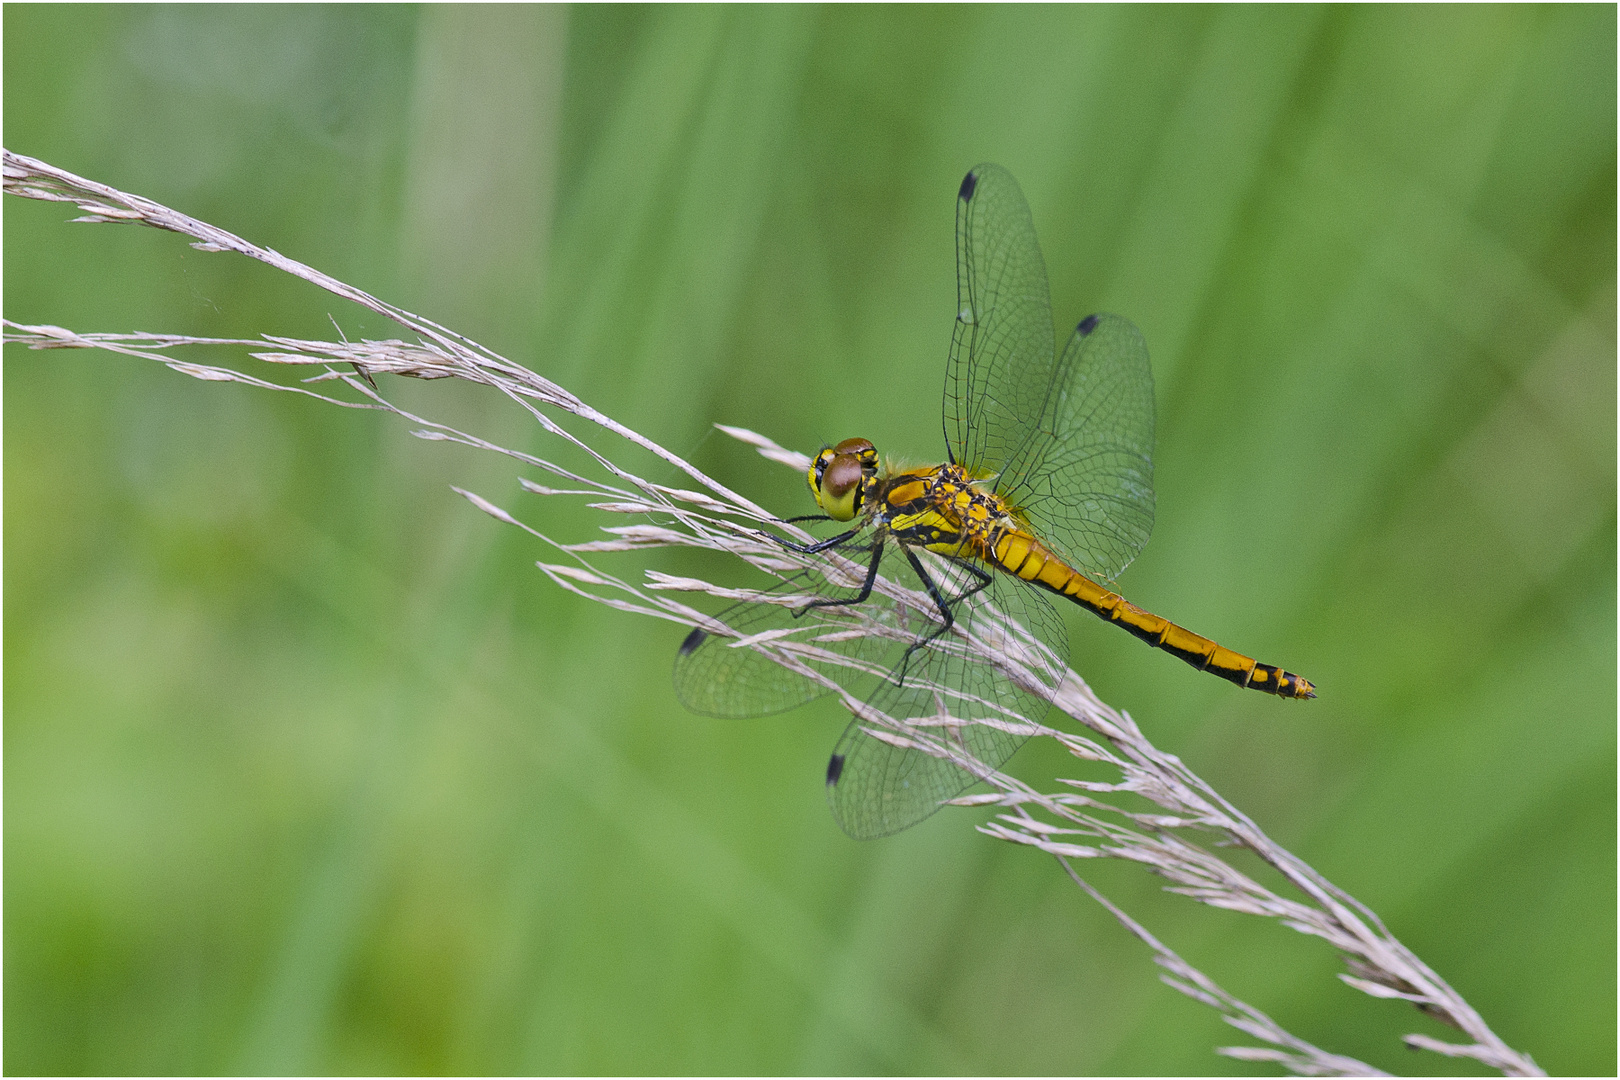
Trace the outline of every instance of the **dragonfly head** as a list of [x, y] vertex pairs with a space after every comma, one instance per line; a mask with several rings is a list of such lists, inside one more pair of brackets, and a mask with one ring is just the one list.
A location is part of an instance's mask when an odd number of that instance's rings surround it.
[[811, 464], [807, 478], [817, 502], [830, 517], [838, 521], [850, 521], [860, 513], [868, 490], [875, 483], [878, 470], [878, 454], [870, 441], [858, 438], [845, 440], [833, 447], [822, 449]]

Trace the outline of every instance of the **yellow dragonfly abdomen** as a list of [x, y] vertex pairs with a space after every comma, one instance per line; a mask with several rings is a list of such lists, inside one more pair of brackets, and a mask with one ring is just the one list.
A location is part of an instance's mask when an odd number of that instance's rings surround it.
[[1126, 629], [1136, 637], [1179, 658], [1198, 669], [1211, 672], [1238, 685], [1287, 698], [1315, 698], [1314, 688], [1308, 680], [1272, 665], [1261, 663], [1134, 605], [1069, 566], [1034, 537], [1014, 528], [1003, 528], [976, 553], [978, 557], [1019, 578], [1049, 590]]

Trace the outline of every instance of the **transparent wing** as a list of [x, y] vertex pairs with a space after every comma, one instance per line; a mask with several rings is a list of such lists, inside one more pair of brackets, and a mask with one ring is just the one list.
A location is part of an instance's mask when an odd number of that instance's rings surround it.
[[1016, 180], [1002, 167], [986, 163], [967, 173], [957, 203], [958, 314], [947, 371], [943, 424], [952, 455], [974, 475], [996, 477], [995, 490], [1023, 512], [1038, 535], [1076, 568], [1111, 580], [1124, 570], [1147, 542], [1153, 522], [1152, 455], [1154, 436], [1153, 384], [1146, 346], [1139, 331], [1121, 316], [1097, 315], [1082, 322], [1054, 361], [1049, 287], [1030, 212]]
[[[913, 649], [939, 626], [937, 611], [896, 544], [888, 544], [880, 569], [885, 578], [915, 592], [903, 600], [876, 590], [863, 604], [805, 609], [812, 599], [855, 596], [870, 547], [850, 552], [846, 580], [830, 584], [819, 572], [805, 571], [717, 615], [706, 628], [692, 631], [675, 660], [676, 693], [687, 708], [705, 715], [747, 718], [784, 711], [827, 694], [834, 683], [907, 727], [895, 732], [856, 718], [844, 731], [828, 767], [828, 796], [835, 819], [853, 838], [868, 839], [896, 833], [926, 818], [978, 780], [978, 773], [914, 745], [929, 739], [995, 770], [1010, 758], [1027, 736], [967, 721], [1040, 722], [1049, 708], [1049, 694], [1034, 694], [980, 656], [973, 644], [998, 651], [1024, 667], [1037, 682], [1051, 687], [1061, 675], [1069, 650], [1063, 623], [1043, 594], [1005, 575], [995, 574], [989, 588], [964, 596], [978, 580], [961, 563], [930, 558], [930, 572], [956, 616], [956, 628]], [[761, 645], [803, 667], [793, 671], [759, 652]]]
[[[901, 673], [886, 680], [868, 700], [874, 708], [909, 726], [905, 732], [876, 728], [860, 717], [851, 722], [838, 743], [828, 769], [828, 797], [835, 818], [848, 834], [860, 840], [881, 837], [906, 829], [936, 812], [944, 801], [958, 796], [980, 778], [977, 772], [911, 744], [925, 738], [978, 761], [984, 768], [999, 769], [1028, 737], [970, 721], [1041, 722], [1049, 708], [1049, 694], [1034, 694], [981, 658], [955, 630], [938, 637], [912, 654]], [[1039, 683], [1052, 687], [1060, 676], [1069, 651], [1063, 623], [1042, 593], [999, 573], [987, 589], [952, 603], [959, 632], [1024, 664]], [[947, 599], [967, 591], [975, 581], [958, 563], [941, 566], [939, 585]], [[1028, 630], [1004, 631], [1009, 618]]]
[[1154, 513], [1152, 454], [1155, 434], [1153, 382], [1147, 348], [1139, 329], [1118, 315], [1099, 314], [1081, 321], [1059, 359], [1051, 393], [1040, 419], [1039, 428], [1008, 464], [996, 490], [1023, 513], [1038, 536], [1074, 567], [1109, 580], [1117, 577], [1142, 549], [1151, 535]]
[[943, 414], [946, 439], [954, 460], [979, 476], [1001, 473], [1035, 431], [1044, 410], [1054, 374], [1054, 338], [1048, 282], [1030, 211], [1016, 180], [1001, 166], [984, 163], [966, 174], [959, 192], [956, 226], [958, 306], [946, 376]]
[[[785, 711], [830, 693], [833, 688], [804, 672], [813, 672], [863, 699], [871, 695], [908, 648], [934, 625], [927, 615], [875, 592], [861, 605], [809, 607], [816, 599], [849, 599], [857, 595], [872, 549], [870, 540], [838, 549], [846, 562], [841, 580], [830, 581], [820, 571], [806, 570], [788, 577], [756, 599], [746, 600], [718, 614], [707, 627], [694, 630], [681, 645], [674, 666], [674, 686], [681, 703], [698, 714], [732, 718], [756, 717]], [[753, 646], [761, 646], [804, 667], [804, 671], [790, 670]], [[896, 573], [891, 554], [885, 556], [884, 572]]]

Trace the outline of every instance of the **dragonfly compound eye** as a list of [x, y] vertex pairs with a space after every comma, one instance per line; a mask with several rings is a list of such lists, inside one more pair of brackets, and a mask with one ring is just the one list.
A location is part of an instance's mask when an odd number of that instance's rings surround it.
[[862, 502], [867, 471], [860, 457], [845, 453], [833, 453], [821, 472], [819, 485], [813, 484], [818, 502], [830, 517], [838, 521], [851, 521], [859, 512]]
[[852, 438], [843, 441], [832, 448], [833, 453], [839, 455], [850, 455], [859, 458], [864, 466], [869, 463], [875, 467], [877, 456], [875, 448], [869, 440], [862, 438]]

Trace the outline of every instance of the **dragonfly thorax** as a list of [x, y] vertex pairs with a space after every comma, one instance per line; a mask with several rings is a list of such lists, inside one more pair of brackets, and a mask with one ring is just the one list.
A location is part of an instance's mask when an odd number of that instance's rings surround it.
[[876, 485], [879, 465], [877, 452], [870, 440], [856, 438], [845, 440], [833, 447], [823, 448], [813, 461], [806, 477], [818, 504], [835, 521], [850, 521], [860, 514], [868, 496]]

